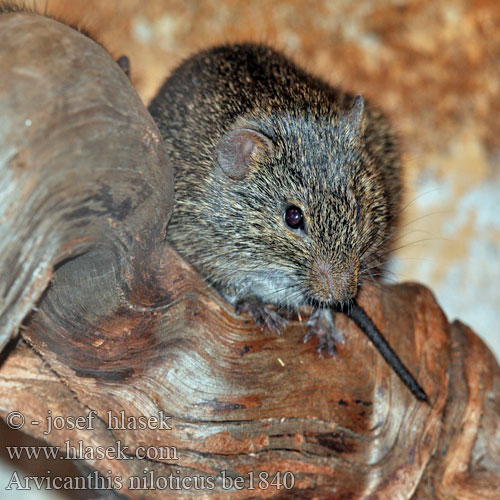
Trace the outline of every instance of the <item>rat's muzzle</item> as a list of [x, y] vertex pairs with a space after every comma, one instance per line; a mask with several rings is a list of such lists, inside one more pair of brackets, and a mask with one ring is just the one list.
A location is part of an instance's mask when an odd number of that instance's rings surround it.
[[342, 303], [354, 298], [357, 294], [358, 288], [359, 261], [354, 259], [343, 265], [335, 265], [323, 259], [318, 258], [313, 263], [311, 270], [311, 276], [310, 280], [311, 294], [318, 302], [325, 303], [337, 302]]

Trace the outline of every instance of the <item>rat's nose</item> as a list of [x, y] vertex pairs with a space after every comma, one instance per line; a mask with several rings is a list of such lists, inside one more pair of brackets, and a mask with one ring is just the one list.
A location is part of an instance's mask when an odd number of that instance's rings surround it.
[[341, 266], [335, 266], [329, 262], [323, 259], [316, 259], [312, 266], [312, 281], [313, 295], [321, 302], [343, 302], [353, 298], [357, 295], [358, 285], [359, 262], [354, 259]]

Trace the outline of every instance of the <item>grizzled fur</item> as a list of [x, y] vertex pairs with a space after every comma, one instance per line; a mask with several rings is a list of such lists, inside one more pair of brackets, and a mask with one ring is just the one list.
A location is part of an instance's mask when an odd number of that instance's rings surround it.
[[[340, 288], [328, 293], [318, 278], [318, 268], [327, 270], [334, 279], [355, 280], [355, 287], [385, 260], [399, 210], [400, 192], [400, 160], [387, 121], [378, 110], [367, 104], [362, 111], [362, 125], [356, 126], [349, 114], [355, 97], [334, 88], [303, 71], [281, 54], [265, 46], [242, 44], [213, 48], [189, 58], [172, 73], [148, 108], [162, 133], [175, 170], [176, 207], [166, 235], [174, 247], [226, 296], [238, 299], [253, 295], [265, 303], [295, 308], [304, 304], [327, 305], [348, 300], [355, 295]], [[252, 164], [242, 180], [230, 179], [217, 164], [217, 147], [224, 134], [249, 125], [268, 137], [275, 146], [271, 155], [262, 150], [252, 156]], [[305, 232], [292, 231], [284, 223], [283, 214], [289, 204], [301, 207], [305, 217]]]

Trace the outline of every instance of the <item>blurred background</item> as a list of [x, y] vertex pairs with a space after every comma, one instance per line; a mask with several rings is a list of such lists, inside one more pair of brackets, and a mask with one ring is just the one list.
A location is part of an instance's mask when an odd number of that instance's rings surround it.
[[[189, 0], [45, 0], [30, 2], [26, 4], [88, 29], [116, 57], [126, 54], [131, 61], [131, 81], [144, 101], [148, 103], [164, 79], [179, 62], [194, 52], [213, 44], [235, 41], [256, 41], [268, 43], [282, 50], [305, 68], [333, 84], [364, 95], [382, 108], [390, 117], [401, 138], [404, 155], [405, 198], [401, 234], [391, 267], [393, 281], [419, 281], [430, 287], [450, 320], [458, 318], [469, 325], [481, 336], [500, 359], [500, 114], [500, 3], [496, 0], [324, 0], [311, 1]], [[25, 498], [35, 499], [35, 492], [29, 490]], [[9, 491], [9, 498], [17, 498]]]

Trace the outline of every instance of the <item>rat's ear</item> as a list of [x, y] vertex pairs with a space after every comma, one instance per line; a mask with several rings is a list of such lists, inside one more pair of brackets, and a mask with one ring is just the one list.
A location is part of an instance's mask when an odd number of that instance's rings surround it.
[[273, 150], [274, 146], [271, 140], [263, 134], [252, 129], [240, 128], [227, 133], [220, 140], [217, 146], [217, 157], [219, 165], [225, 174], [232, 179], [239, 180], [245, 176], [252, 161], [252, 155], [270, 154]]
[[117, 63], [123, 71], [128, 78], [130, 79], [130, 62], [129, 58], [125, 55], [123, 55], [117, 59]]
[[359, 95], [355, 98], [351, 107], [347, 113], [347, 119], [355, 131], [356, 130], [361, 136], [364, 131], [364, 111], [365, 105], [363, 97]]

